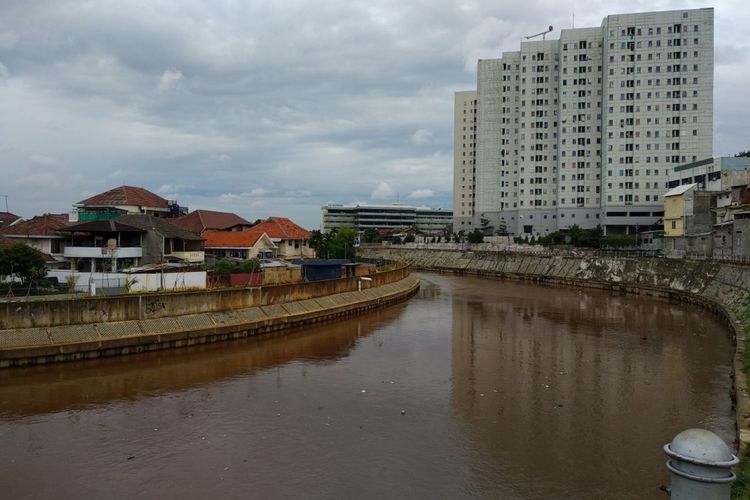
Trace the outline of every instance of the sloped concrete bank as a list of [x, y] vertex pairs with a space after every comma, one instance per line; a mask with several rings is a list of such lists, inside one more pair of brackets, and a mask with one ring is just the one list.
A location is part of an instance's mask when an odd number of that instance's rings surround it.
[[397, 249], [363, 249], [362, 256], [371, 259], [395, 260], [411, 264], [411, 269], [535, 281], [551, 285], [587, 287], [667, 298], [697, 304], [718, 315], [723, 319], [735, 338], [734, 383], [739, 447], [743, 452], [750, 441], [750, 397], [744, 365], [744, 353], [746, 346], [745, 330], [750, 327], [738, 318], [744, 318], [750, 287], [750, 267], [741, 266], [711, 261], [689, 261], [658, 258], [589, 258], [583, 257], [441, 250]]
[[157, 318], [0, 330], [0, 368], [86, 359], [143, 352], [222, 341], [267, 333], [336, 319], [357, 314], [406, 300], [419, 290], [419, 279], [408, 275], [407, 269], [407, 276], [397, 281], [358, 291], [350, 291], [301, 300], [214, 312], [208, 312]]

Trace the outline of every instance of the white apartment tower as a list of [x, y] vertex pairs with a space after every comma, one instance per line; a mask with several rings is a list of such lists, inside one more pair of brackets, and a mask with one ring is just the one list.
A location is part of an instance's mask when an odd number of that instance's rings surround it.
[[[638, 232], [661, 220], [668, 172], [677, 165], [713, 156], [713, 8], [607, 16], [599, 28], [563, 29], [559, 39], [522, 42], [519, 51], [503, 53], [501, 59], [479, 60], [476, 99], [472, 102], [469, 91], [456, 93], [454, 157], [454, 231], [474, 229], [485, 218], [493, 228], [505, 227], [511, 235], [539, 235], [576, 225], [587, 229], [601, 224], [609, 234]], [[476, 115], [475, 129], [469, 131], [464, 117]], [[475, 161], [469, 174], [469, 158]], [[475, 143], [463, 137], [476, 137]]]
[[475, 164], [477, 93], [476, 91], [455, 92], [454, 113], [455, 129], [453, 151], [454, 151], [453, 208], [454, 221], [464, 222], [464, 226], [468, 227], [467, 223], [472, 221], [474, 214], [475, 189], [476, 184], [475, 173]]

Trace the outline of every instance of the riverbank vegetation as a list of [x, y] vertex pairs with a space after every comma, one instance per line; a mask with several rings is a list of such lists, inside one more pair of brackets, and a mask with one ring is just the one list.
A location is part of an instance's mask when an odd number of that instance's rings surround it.
[[[750, 499], [750, 446], [740, 457], [740, 462], [735, 471], [737, 478], [732, 487], [732, 498], [745, 500]], [[745, 335], [743, 354], [743, 370], [746, 378], [750, 376], [750, 295], [744, 300], [739, 312], [738, 316], [742, 324]]]
[[316, 255], [320, 258], [355, 259], [356, 251], [355, 245], [357, 240], [357, 233], [354, 228], [344, 227], [326, 233], [316, 230], [312, 231], [309, 241], [309, 246], [316, 251]]
[[536, 238], [532, 237], [523, 239], [516, 238], [516, 243], [524, 243], [548, 246], [561, 246], [565, 245], [580, 248], [590, 248], [594, 249], [611, 248], [617, 248], [637, 246], [637, 241], [635, 237], [623, 235], [604, 235], [601, 225], [591, 229], [583, 229], [576, 225], [572, 225], [569, 229], [565, 230], [556, 231], [547, 235]]

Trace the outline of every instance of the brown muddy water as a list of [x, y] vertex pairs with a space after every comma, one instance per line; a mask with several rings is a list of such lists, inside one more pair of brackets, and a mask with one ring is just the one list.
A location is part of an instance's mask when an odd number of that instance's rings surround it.
[[718, 319], [697, 307], [598, 291], [466, 277], [421, 274], [422, 290], [410, 301], [379, 312], [284, 335], [94, 361], [0, 371], [0, 497], [37, 499], [202, 498], [497, 498], [520, 499], [581, 498], [668, 498], [658, 487], [668, 483], [661, 446], [685, 428], [710, 428], [731, 444], [735, 435], [730, 396], [733, 343]]

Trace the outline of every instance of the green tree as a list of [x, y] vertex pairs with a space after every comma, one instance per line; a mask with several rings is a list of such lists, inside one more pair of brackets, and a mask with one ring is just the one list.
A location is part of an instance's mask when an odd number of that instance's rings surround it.
[[238, 264], [236, 272], [245, 273], [255, 273], [261, 271], [261, 261], [257, 258], [252, 258], [242, 262]]
[[231, 273], [236, 271], [237, 265], [233, 262], [229, 261], [225, 259], [219, 259], [214, 265], [214, 271], [225, 279]]
[[322, 256], [322, 252], [324, 240], [324, 234], [319, 230], [313, 230], [308, 241], [310, 247], [315, 251], [317, 256], [320, 257]]
[[469, 233], [467, 238], [469, 243], [482, 243], [484, 240], [484, 233], [482, 229], [476, 228], [470, 233]]
[[14, 275], [19, 277], [24, 285], [29, 285], [34, 281], [42, 278], [46, 275], [45, 260], [42, 254], [37, 250], [23, 243], [15, 243], [8, 246], [0, 247], [0, 275], [9, 276]]
[[412, 233], [408, 233], [404, 238], [403, 242], [406, 243], [411, 243], [415, 241], [415, 235]]
[[355, 259], [355, 245], [357, 237], [356, 229], [349, 227], [343, 227], [345, 228], [340, 228], [333, 233], [330, 243], [330, 258], [336, 258]]
[[380, 241], [380, 235], [376, 229], [372, 228], [367, 228], [363, 233], [362, 239], [366, 243], [375, 243]]

